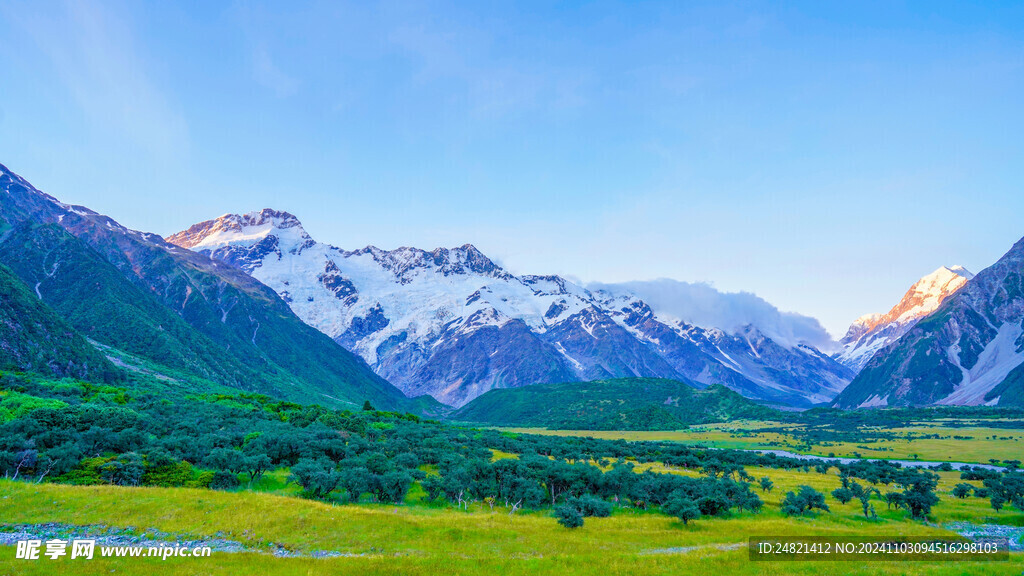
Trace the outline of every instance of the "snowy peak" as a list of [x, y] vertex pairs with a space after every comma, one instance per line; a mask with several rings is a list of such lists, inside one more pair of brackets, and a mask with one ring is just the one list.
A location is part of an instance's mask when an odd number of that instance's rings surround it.
[[[1024, 399], [1024, 238], [998, 261], [973, 277], [961, 269], [940, 270], [915, 286], [914, 295], [925, 295], [922, 300], [961, 285], [953, 294], [947, 296], [935, 312], [904, 330], [898, 340], [880, 349], [867, 363], [851, 384], [835, 399], [834, 404], [839, 407], [945, 404], [970, 405], [1019, 405]], [[951, 274], [971, 279], [967, 281], [956, 280]]]
[[369, 254], [381, 267], [392, 272], [403, 282], [409, 282], [419, 270], [429, 270], [438, 272], [445, 276], [465, 274], [475, 274], [504, 279], [508, 274], [470, 243], [456, 248], [439, 248], [429, 251], [408, 247], [402, 247], [389, 251], [372, 246], [346, 254], [357, 255]]
[[229, 245], [250, 246], [271, 235], [276, 236], [279, 240], [286, 237], [305, 241], [310, 238], [296, 217], [288, 212], [266, 209], [242, 215], [234, 214], [226, 214], [214, 220], [210, 220], [193, 225], [188, 229], [170, 236], [166, 240], [181, 247], [197, 250], [207, 249], [212, 250]]
[[963, 287], [974, 275], [962, 266], [943, 266], [918, 280], [904, 295], [900, 302], [885, 314], [867, 314], [855, 320], [842, 340], [843, 349], [836, 357], [840, 362], [856, 371], [861, 370], [878, 350], [901, 337], [919, 320], [935, 311], [944, 301]]
[[964, 286], [974, 275], [961, 266], [944, 267], [944, 266], [918, 280], [905, 294], [899, 303], [887, 313], [863, 324], [870, 330], [895, 322], [902, 324], [911, 322], [929, 314], [938, 308], [944, 300]]

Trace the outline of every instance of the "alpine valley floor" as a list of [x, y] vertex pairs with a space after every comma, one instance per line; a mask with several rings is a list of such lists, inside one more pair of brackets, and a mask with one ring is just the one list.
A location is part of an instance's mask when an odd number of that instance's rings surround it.
[[833, 430], [824, 431], [798, 423], [766, 421], [739, 420], [734, 422], [698, 425], [683, 430], [667, 431], [551, 430], [540, 428], [500, 428], [509, 432], [548, 435], [590, 437], [609, 440], [623, 439], [630, 441], [668, 441], [711, 448], [754, 450], [777, 450], [826, 458], [854, 458], [936, 462], [960, 462], [986, 465], [993, 459], [1021, 458], [1024, 453], [1024, 429], [1000, 427], [990, 422], [976, 421], [956, 422], [939, 420], [908, 422], [903, 426], [888, 428], [863, 428], [852, 437], [845, 437]]
[[[775, 488], [761, 494], [765, 504], [760, 514], [738, 513], [727, 519], [705, 519], [685, 525], [662, 514], [619, 508], [609, 518], [588, 518], [585, 526], [571, 531], [555, 523], [546, 511], [513, 515], [477, 502], [465, 510], [423, 502], [424, 491], [415, 486], [401, 505], [360, 504], [338, 505], [297, 498], [293, 486], [284, 484], [285, 470], [269, 474], [252, 491], [228, 492], [179, 488], [88, 486], [71, 486], [0, 481], [0, 518], [9, 526], [31, 527], [51, 523], [96, 526], [139, 535], [156, 529], [170, 540], [216, 538], [239, 542], [248, 549], [268, 552], [215, 552], [209, 558], [121, 558], [16, 560], [13, 547], [0, 550], [0, 574], [253, 574], [256, 565], [260, 574], [670, 574], [703, 573], [744, 575], [783, 574], [1020, 574], [1024, 567], [1024, 554], [1015, 551], [1006, 562], [751, 562], [746, 547], [748, 536], [927, 536], [958, 537], [955, 530], [965, 525], [1024, 526], [1024, 514], [1008, 508], [996, 514], [982, 498], [952, 498], [949, 491], [961, 481], [958, 472], [941, 472], [937, 492], [941, 498], [927, 523], [908, 520], [902, 511], [889, 510], [877, 501], [878, 519], [866, 520], [855, 501], [843, 505], [829, 498], [830, 512], [804, 517], [785, 517], [779, 512], [783, 494], [805, 484], [827, 493], [840, 482], [834, 473], [825, 475], [810, 471], [749, 468], [754, 477], [770, 476]], [[672, 474], [697, 474], [656, 464], [647, 466]], [[268, 550], [285, 551], [298, 557], [277, 557]], [[312, 557], [323, 553], [343, 555], [329, 558]]]

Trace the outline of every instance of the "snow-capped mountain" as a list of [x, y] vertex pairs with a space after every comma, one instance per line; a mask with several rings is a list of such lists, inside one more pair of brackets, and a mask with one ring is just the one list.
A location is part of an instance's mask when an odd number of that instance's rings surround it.
[[[340, 407], [359, 407], [367, 400], [384, 409], [414, 410], [434, 403], [410, 399], [371, 370], [365, 362], [299, 318], [277, 293], [241, 270], [167, 242], [159, 235], [134, 230], [86, 207], [66, 204], [39, 190], [0, 163], [0, 263], [10, 269], [39, 301], [81, 336], [110, 349], [119, 350], [156, 365], [217, 384], [299, 402], [315, 402]], [[26, 366], [49, 364], [48, 373], [84, 374], [73, 369], [83, 358], [74, 339], [39, 312], [36, 322], [20, 323], [17, 340], [8, 339], [24, 350], [16, 364]], [[24, 332], [27, 327], [57, 335], [48, 339]], [[54, 356], [73, 365], [60, 369], [52, 365]], [[39, 355], [47, 349], [60, 351], [44, 362]]]
[[[834, 404], [841, 408], [901, 405], [948, 404], [969, 405], [987, 404], [1024, 405], [1024, 239], [1021, 239], [996, 263], [982, 271], [944, 299], [932, 313], [919, 320], [897, 340], [883, 346], [868, 362], [849, 387], [836, 398]], [[924, 302], [934, 302], [941, 289], [936, 285]], [[960, 282], [946, 274], [950, 287]], [[939, 277], [938, 284], [948, 284]], [[958, 277], [962, 272], [953, 270]]]
[[884, 314], [869, 314], [856, 319], [840, 342], [843, 348], [834, 358], [858, 373], [877, 351], [900, 338], [922, 318], [934, 312], [942, 302], [964, 286], [974, 275], [962, 266], [941, 267], [918, 280], [905, 294], [899, 303]]
[[627, 291], [589, 290], [557, 276], [512, 275], [471, 245], [428, 251], [405, 247], [387, 251], [372, 246], [350, 251], [314, 241], [291, 214], [268, 209], [244, 215], [225, 215], [169, 237], [167, 241], [239, 267], [278, 292], [299, 317], [364, 358], [381, 375], [410, 395], [427, 393], [448, 404], [460, 406], [489, 389], [543, 383], [631, 376], [686, 378], [702, 385], [721, 383], [745, 395], [782, 404], [805, 406], [830, 400], [847, 384], [853, 373], [807, 343], [776, 342], [751, 325], [728, 331], [694, 326], [677, 319], [659, 316], [642, 300]]

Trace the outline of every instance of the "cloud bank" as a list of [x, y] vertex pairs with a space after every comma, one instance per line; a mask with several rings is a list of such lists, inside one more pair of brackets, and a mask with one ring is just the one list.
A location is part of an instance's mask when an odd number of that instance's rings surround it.
[[667, 279], [658, 279], [649, 281], [634, 281], [614, 284], [592, 283], [587, 286], [590, 290], [603, 290], [613, 293], [630, 293], [642, 299], [660, 316], [672, 317], [703, 328], [717, 328], [732, 334], [746, 326], [752, 325], [769, 337], [782, 345], [792, 346], [803, 342], [825, 352], [833, 351], [838, 346], [817, 319], [792, 312], [783, 312], [756, 294], [745, 292], [720, 292], [708, 283], [690, 283]]

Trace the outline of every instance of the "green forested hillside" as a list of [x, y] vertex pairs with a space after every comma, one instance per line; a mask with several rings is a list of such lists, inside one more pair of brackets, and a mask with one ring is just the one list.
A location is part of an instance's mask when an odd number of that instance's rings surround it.
[[28, 371], [57, 376], [69, 376], [91, 380], [108, 382], [122, 380], [123, 374], [51, 309], [38, 298], [26, 284], [6, 266], [0, 265], [0, 370]]
[[76, 238], [58, 226], [22, 224], [14, 228], [2, 244], [0, 262], [9, 266], [27, 283], [34, 286], [44, 301], [80, 332], [101, 343], [150, 360], [158, 364], [187, 371], [200, 377], [218, 381], [230, 386], [245, 388], [256, 386], [262, 379], [255, 370], [238, 361], [126, 278], [115, 268]]
[[598, 381], [532, 385], [527, 387], [490, 390], [451, 415], [456, 420], [505, 426], [542, 427], [557, 429], [606, 430], [667, 430], [683, 428], [691, 424], [714, 422], [740, 418], [758, 419], [779, 418], [779, 411], [755, 403], [720, 385], [714, 385], [702, 391], [679, 380], [646, 378], [623, 378]]

